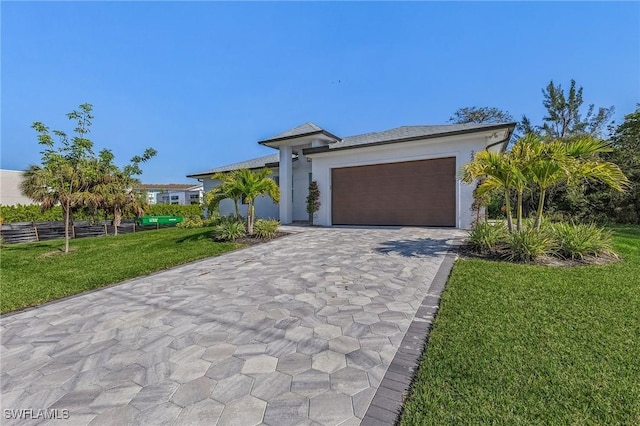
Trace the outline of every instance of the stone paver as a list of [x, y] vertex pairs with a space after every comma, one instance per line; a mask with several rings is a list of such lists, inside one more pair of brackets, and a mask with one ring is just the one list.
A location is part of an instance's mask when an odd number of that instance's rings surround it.
[[[379, 422], [391, 417], [394, 407], [401, 399], [422, 344], [440, 298], [430, 287], [448, 250], [463, 233], [455, 229], [397, 228], [320, 228], [286, 227], [293, 235], [260, 245], [129, 281], [122, 284], [0, 318], [0, 392], [2, 409], [69, 410], [69, 424], [211, 424], [228, 425], [359, 424], [364, 418]], [[38, 420], [23, 424], [46, 423]]]

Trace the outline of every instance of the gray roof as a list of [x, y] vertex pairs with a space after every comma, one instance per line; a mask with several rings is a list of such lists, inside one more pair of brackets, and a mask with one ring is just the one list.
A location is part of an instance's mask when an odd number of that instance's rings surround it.
[[[436, 125], [410, 126], [404, 126], [384, 131], [362, 134], [341, 139], [325, 131], [311, 122], [310, 122], [258, 143], [294, 138], [310, 134], [323, 133], [338, 140], [337, 142], [321, 147], [303, 149], [304, 154], [334, 150], [355, 148], [362, 146], [384, 144], [429, 138], [441, 137], [449, 135], [456, 135], [485, 130], [511, 128], [510, 133], [515, 127], [516, 123], [466, 124]], [[189, 175], [186, 177], [196, 177], [245, 168], [254, 169], [265, 167], [269, 165], [273, 166], [279, 164], [279, 153], [257, 158], [216, 168], [202, 172]], [[294, 154], [294, 162], [296, 159]]]
[[247, 168], [248, 169], [256, 169], [266, 167], [267, 164], [279, 162], [279, 152], [274, 154], [270, 155], [252, 159], [237, 163], [227, 165], [215, 168], [201, 172], [188, 175], [186, 177], [195, 177], [205, 175], [212, 175], [218, 172], [224, 172]]
[[258, 142], [262, 144], [300, 137], [308, 135], [319, 134], [323, 134], [328, 136], [334, 139], [339, 140], [340, 138], [332, 134], [311, 122], [308, 122], [304, 124], [291, 129], [270, 138]]
[[439, 125], [404, 126], [380, 132], [376, 132], [347, 137], [336, 143], [330, 145], [329, 150], [334, 149], [352, 147], [360, 145], [366, 145], [384, 142], [403, 141], [409, 139], [418, 139], [424, 137], [444, 136], [448, 134], [458, 134], [488, 128], [495, 128], [504, 127], [514, 123], [488, 124], [476, 124], [469, 123], [465, 124]]

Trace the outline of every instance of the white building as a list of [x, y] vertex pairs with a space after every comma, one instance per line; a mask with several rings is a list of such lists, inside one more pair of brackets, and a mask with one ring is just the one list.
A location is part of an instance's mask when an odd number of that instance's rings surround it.
[[[272, 177], [279, 185], [281, 194], [279, 206], [264, 197], [256, 201], [256, 216], [267, 218], [278, 218], [283, 224], [310, 220], [305, 206], [309, 183], [313, 180], [317, 181], [320, 194], [320, 207], [313, 222], [324, 226], [347, 225], [445, 226], [467, 228], [472, 224], [473, 185], [464, 184], [456, 176], [463, 165], [472, 159], [475, 152], [486, 149], [496, 151], [505, 150], [516, 123], [435, 125], [429, 126], [405, 126], [384, 131], [341, 138], [310, 122], [258, 143], [279, 150], [275, 154], [188, 175], [203, 182], [205, 192], [220, 183], [210, 177], [217, 172], [225, 172], [242, 168], [255, 169], [267, 167], [273, 171]], [[220, 206], [221, 214], [233, 213], [233, 201], [225, 200]]]
[[134, 190], [147, 193], [147, 202], [152, 205], [155, 204], [175, 204], [182, 205], [201, 204], [203, 201], [203, 195], [204, 193], [202, 184], [195, 185], [189, 184], [140, 184]]
[[8, 206], [20, 204], [24, 205], [37, 204], [37, 203], [28, 197], [21, 194], [20, 185], [22, 181], [23, 171], [7, 170], [2, 169], [0, 172], [0, 205], [4, 205]]

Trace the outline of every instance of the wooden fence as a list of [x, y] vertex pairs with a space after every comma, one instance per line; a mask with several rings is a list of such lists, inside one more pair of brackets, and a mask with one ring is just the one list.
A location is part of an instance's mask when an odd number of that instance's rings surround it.
[[[2, 224], [0, 228], [0, 236], [4, 243], [16, 243], [41, 241], [64, 238], [65, 230], [65, 224], [61, 221], [54, 221], [52, 222], [30, 222], [10, 223]], [[69, 233], [71, 238], [79, 238], [115, 235], [115, 230], [111, 221], [105, 221], [93, 224], [87, 221], [76, 221], [70, 226]], [[132, 220], [123, 220], [118, 228], [118, 234], [132, 233], [169, 227], [173, 227], [173, 225], [163, 225], [141, 226], [137, 224]]]

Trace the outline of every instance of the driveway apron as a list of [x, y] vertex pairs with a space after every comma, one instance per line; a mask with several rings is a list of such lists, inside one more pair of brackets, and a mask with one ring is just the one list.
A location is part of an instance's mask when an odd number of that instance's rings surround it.
[[[264, 244], [135, 279], [114, 286], [0, 318], [0, 383], [3, 424], [62, 423], [45, 417], [65, 418], [64, 425], [140, 424], [235, 425], [360, 424], [448, 249], [463, 232], [454, 229], [422, 228], [284, 228], [293, 234]], [[19, 415], [35, 417], [27, 421], [10, 419]]]

